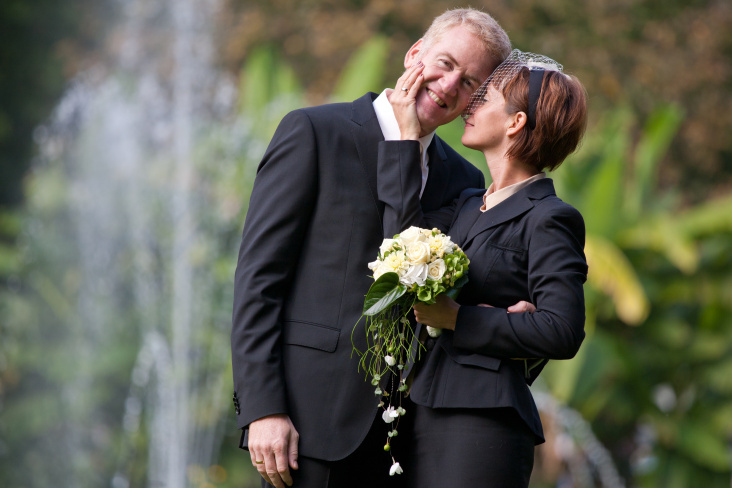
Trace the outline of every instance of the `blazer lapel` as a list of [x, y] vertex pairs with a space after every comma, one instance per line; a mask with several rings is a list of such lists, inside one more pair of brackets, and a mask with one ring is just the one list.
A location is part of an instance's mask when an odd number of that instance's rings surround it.
[[370, 92], [352, 102], [352, 114], [351, 118], [354, 123], [352, 130], [353, 141], [359, 156], [360, 163], [363, 168], [366, 180], [370, 188], [379, 215], [383, 216], [383, 209], [378, 200], [377, 187], [377, 169], [378, 143], [384, 139], [373, 105], [373, 100], [379, 95]]
[[424, 211], [437, 210], [439, 207], [448, 184], [450, 176], [450, 166], [446, 164], [447, 156], [443, 148], [441, 139], [436, 135], [434, 135], [432, 142], [427, 149], [429, 170], [427, 182], [421, 198], [420, 202]]
[[537, 181], [524, 188], [504, 201], [480, 215], [467, 233], [466, 238], [463, 245], [466, 246], [477, 236], [503, 223], [513, 219], [523, 214], [532, 208], [535, 200], [539, 200], [547, 196], [555, 194], [552, 180], [548, 178]]
[[468, 234], [473, 227], [477, 219], [482, 215], [479, 209], [482, 205], [482, 195], [485, 190], [475, 190], [461, 199], [456, 210], [456, 215], [450, 228], [449, 233], [452, 240], [462, 247], [464, 246], [468, 237]]

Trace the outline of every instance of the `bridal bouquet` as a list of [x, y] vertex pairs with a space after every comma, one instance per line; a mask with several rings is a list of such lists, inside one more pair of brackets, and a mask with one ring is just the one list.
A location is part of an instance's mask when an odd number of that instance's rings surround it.
[[[374, 281], [365, 297], [362, 316], [351, 334], [356, 331], [361, 320], [365, 318], [366, 350], [362, 351], [354, 346], [354, 351], [360, 356], [359, 369], [363, 368], [375, 389], [375, 395], [389, 397], [389, 392], [384, 392], [380, 386], [381, 378], [388, 372], [395, 373], [395, 378], [399, 377], [397, 392], [401, 393], [407, 390], [406, 379], [402, 373], [407, 362], [414, 361], [414, 351], [411, 346], [414, 338], [414, 331], [407, 317], [416, 302], [434, 304], [438, 295], [444, 293], [454, 299], [468, 279], [468, 257], [449, 237], [435, 228], [431, 230], [412, 226], [390, 239], [383, 239], [377, 259], [368, 265], [373, 272]], [[395, 401], [389, 400], [386, 407], [383, 400], [379, 406], [384, 408], [383, 420], [393, 426], [384, 449], [390, 451], [390, 440], [398, 434], [393, 422], [406, 412], [400, 405], [396, 406]], [[398, 474], [403, 471], [395, 460], [389, 474]], [[434, 337], [442, 330], [428, 327], [428, 333]]]
[[[370, 377], [377, 396], [390, 396], [380, 388], [380, 379], [389, 371], [399, 376], [408, 361], [414, 360], [414, 352], [411, 347], [415, 334], [407, 317], [417, 301], [433, 305], [437, 296], [443, 292], [454, 299], [463, 285], [467, 282], [468, 258], [450, 238], [436, 229], [429, 230], [412, 226], [390, 239], [383, 239], [377, 259], [368, 265], [373, 272], [374, 281], [365, 297], [361, 320], [365, 318], [366, 350], [361, 352], [354, 346], [354, 351], [360, 356], [359, 369], [363, 368]], [[396, 408], [392, 403], [384, 412], [384, 421], [390, 423], [405, 411], [400, 407]], [[407, 390], [406, 378], [400, 378], [398, 392]], [[435, 336], [441, 330], [428, 328], [429, 334]], [[389, 433], [389, 438], [397, 434], [395, 429]], [[389, 450], [388, 440], [385, 449]]]
[[[367, 265], [373, 272], [374, 282], [366, 295], [361, 319], [365, 318], [365, 328], [367, 343], [366, 351], [355, 350], [360, 357], [359, 365], [372, 377], [372, 383], [377, 387], [376, 394], [381, 395], [378, 385], [380, 378], [386, 370], [393, 371], [394, 366], [401, 371], [406, 361], [412, 358], [413, 352], [411, 348], [414, 332], [406, 316], [417, 301], [427, 304], [434, 304], [437, 296], [443, 292], [454, 299], [467, 280], [468, 258], [450, 238], [435, 228], [431, 230], [412, 226], [390, 239], [383, 239], [377, 259]], [[437, 331], [433, 329], [429, 334], [435, 336]]]

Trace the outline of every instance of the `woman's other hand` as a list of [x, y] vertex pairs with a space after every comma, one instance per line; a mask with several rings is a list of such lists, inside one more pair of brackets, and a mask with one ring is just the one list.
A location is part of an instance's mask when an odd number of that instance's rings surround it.
[[424, 66], [421, 61], [406, 70], [403, 75], [399, 78], [393, 91], [388, 96], [399, 126], [402, 140], [418, 140], [422, 131], [420, 123], [418, 119], [416, 107], [416, 98], [422, 83], [423, 78], [422, 73]]

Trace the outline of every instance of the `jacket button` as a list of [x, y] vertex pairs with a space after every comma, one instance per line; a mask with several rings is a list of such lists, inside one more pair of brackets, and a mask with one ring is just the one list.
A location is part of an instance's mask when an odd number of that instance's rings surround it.
[[238, 398], [235, 391], [233, 397], [233, 401], [235, 409], [236, 414], [239, 415], [240, 413], [240, 406]]
[[425, 343], [426, 348], [431, 351], [433, 349], [436, 342], [436, 340], [435, 339], [430, 337], [430, 338], [427, 339]]

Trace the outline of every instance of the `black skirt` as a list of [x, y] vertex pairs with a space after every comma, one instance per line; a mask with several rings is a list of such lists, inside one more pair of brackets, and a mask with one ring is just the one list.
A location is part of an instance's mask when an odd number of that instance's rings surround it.
[[469, 409], [448, 408], [436, 409], [414, 405], [410, 414], [413, 414], [412, 450], [409, 463], [402, 476], [406, 477], [410, 488], [480, 487], [485, 488], [528, 488], [534, 460], [535, 437], [513, 408]]

